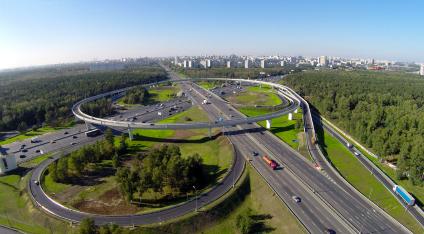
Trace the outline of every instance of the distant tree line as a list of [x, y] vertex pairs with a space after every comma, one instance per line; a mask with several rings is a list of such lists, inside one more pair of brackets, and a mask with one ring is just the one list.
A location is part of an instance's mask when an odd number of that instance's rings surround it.
[[[160, 67], [145, 67], [135, 70], [128, 70], [108, 72], [100, 72], [77, 75], [71, 75], [11, 82], [4, 85], [0, 85], [0, 131], [13, 130], [19, 129], [24, 130], [35, 125], [40, 126], [45, 124], [53, 126], [58, 126], [72, 119], [72, 115], [70, 109], [75, 102], [84, 98], [105, 92], [126, 87], [159, 81], [166, 79], [168, 74]], [[108, 104], [97, 110], [99, 114], [109, 112]]]
[[272, 76], [283, 75], [288, 74], [292, 70], [296, 71], [300, 71], [300, 68], [290, 67], [277, 67], [273, 68], [251, 68], [247, 69], [243, 68], [212, 68], [204, 69], [206, 68], [193, 69], [189, 69], [177, 68], [178, 72], [192, 78], [206, 78], [217, 77], [238, 78], [252, 78], [254, 79], [262, 76], [260, 72], [264, 72]]
[[110, 115], [114, 113], [114, 109], [112, 104], [112, 100], [109, 98], [102, 98], [97, 100], [86, 103], [81, 106], [81, 110], [85, 113], [96, 117], [104, 117]]
[[147, 89], [143, 87], [138, 87], [128, 91], [124, 97], [122, 97], [123, 102], [127, 104], [144, 104], [148, 101], [149, 95], [149, 93]]
[[326, 117], [339, 126], [347, 131], [372, 150], [383, 159], [397, 163], [398, 168], [397, 173], [399, 178], [408, 178], [414, 184], [423, 185], [424, 173], [424, 79], [416, 75], [390, 72], [346, 71], [316, 71], [290, 75], [284, 81], [292, 87], [309, 101]]
[[61, 158], [52, 163], [48, 168], [48, 173], [55, 182], [66, 183], [70, 183], [73, 178], [77, 178], [86, 175], [91, 171], [88, 169], [103, 160], [112, 160], [113, 165], [116, 169], [120, 163], [119, 157], [127, 152], [126, 136], [122, 135], [119, 140], [119, 144], [115, 147], [114, 140], [114, 136], [109, 128], [105, 133], [105, 139], [97, 142], [92, 145], [85, 146], [78, 150], [73, 152], [67, 156]]
[[199, 155], [195, 154], [186, 158], [181, 157], [181, 153], [179, 147], [175, 145], [162, 145], [161, 147], [152, 149], [147, 153], [140, 155], [139, 159], [134, 163], [131, 169], [125, 166], [119, 168], [116, 174], [117, 180], [120, 185], [121, 192], [123, 193], [128, 201], [133, 200], [134, 194], [141, 198], [143, 194], [149, 190], [166, 195], [177, 196], [188, 191], [192, 191], [194, 186], [199, 188], [204, 185], [205, 179], [205, 170]]

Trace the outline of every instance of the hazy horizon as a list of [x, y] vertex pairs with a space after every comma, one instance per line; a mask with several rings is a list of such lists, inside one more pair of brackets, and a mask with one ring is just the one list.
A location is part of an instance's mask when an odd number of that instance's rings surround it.
[[322, 55], [351, 58], [374, 58], [380, 60], [390, 60], [424, 62], [424, 32], [422, 28], [424, 3], [419, 1], [389, 2], [376, 3], [365, 1], [357, 1], [348, 3], [335, 1], [309, 2], [305, 1], [288, 2], [272, 1], [261, 2], [237, 1], [190, 2], [186, 1], [127, 1], [121, 2], [99, 1], [20, 1], [0, 0], [0, 4], [7, 7], [0, 8], [0, 69], [34, 66], [129, 57], [156, 57], [192, 55], [263, 55], [318, 56]]

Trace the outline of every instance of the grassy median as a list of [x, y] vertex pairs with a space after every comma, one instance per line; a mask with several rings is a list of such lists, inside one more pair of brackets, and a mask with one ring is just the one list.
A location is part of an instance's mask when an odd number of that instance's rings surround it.
[[317, 130], [320, 145], [324, 154], [345, 179], [360, 192], [413, 232], [416, 233], [421, 233], [424, 231], [417, 222], [403, 207], [379, 181], [356, 159], [354, 155], [349, 152], [343, 144], [326, 132], [325, 133], [322, 128]]

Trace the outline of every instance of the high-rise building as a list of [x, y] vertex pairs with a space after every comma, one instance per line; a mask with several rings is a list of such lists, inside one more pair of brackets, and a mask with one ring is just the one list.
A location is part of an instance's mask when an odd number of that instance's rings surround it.
[[265, 68], [265, 60], [261, 60], [261, 66], [260, 64], [261, 68]]
[[421, 64], [420, 71], [420, 75], [423, 76], [424, 76], [424, 64]]
[[249, 61], [250, 60], [246, 59], [244, 65], [244, 66], [246, 69], [249, 68]]
[[319, 64], [322, 66], [327, 66], [328, 60], [327, 62], [327, 57], [325, 56], [320, 56], [319, 59]]
[[177, 65], [178, 63], [178, 57], [176, 55], [174, 58], [174, 65]]
[[209, 59], [207, 60], [206, 61], [206, 65], [209, 69], [211, 66], [211, 60]]
[[190, 59], [190, 61], [188, 61], [188, 67], [190, 68], [194, 67], [193, 66], [192, 67], [193, 63]]
[[207, 68], [207, 61], [206, 60], [202, 60], [201, 62], [200, 60], [200, 64], [205, 68]]
[[281, 61], [281, 67], [284, 67], [285, 65], [285, 61], [283, 61], [285, 60]]
[[231, 68], [231, 61], [227, 61], [227, 66], [226, 64], [227, 68]]
[[187, 61], [188, 60], [184, 60], [183, 63], [183, 67], [186, 68], [187, 68], [187, 64], [188, 66]]

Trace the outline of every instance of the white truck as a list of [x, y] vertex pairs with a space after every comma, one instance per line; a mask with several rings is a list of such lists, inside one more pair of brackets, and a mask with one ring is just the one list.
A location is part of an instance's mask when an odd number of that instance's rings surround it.
[[208, 100], [206, 99], [204, 99], [202, 103], [202, 104], [206, 105], [204, 104], [208, 104]]

